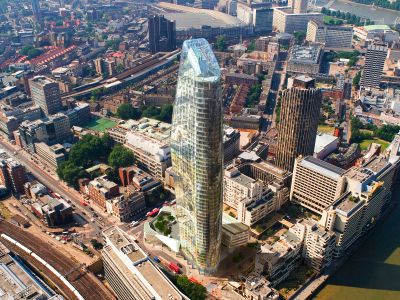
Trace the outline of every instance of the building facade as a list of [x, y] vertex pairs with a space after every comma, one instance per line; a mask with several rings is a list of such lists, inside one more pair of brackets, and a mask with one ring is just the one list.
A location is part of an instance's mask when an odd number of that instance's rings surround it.
[[300, 155], [313, 155], [322, 99], [320, 90], [315, 88], [315, 80], [306, 76], [298, 76], [293, 81], [293, 86], [282, 93], [280, 120], [278, 127], [279, 134], [278, 141], [278, 147], [276, 155], [276, 165], [291, 172], [293, 170], [295, 159]]
[[353, 27], [347, 26], [333, 26], [327, 25], [322, 22], [315, 20], [310, 20], [308, 23], [306, 40], [310, 42], [323, 43], [325, 44], [325, 47], [334, 48], [351, 48], [352, 43], [353, 31]]
[[150, 52], [155, 53], [160, 52], [168, 52], [172, 51], [176, 49], [176, 32], [175, 25], [176, 27], [175, 21], [169, 20], [164, 17], [165, 16], [159, 15], [155, 15], [148, 18], [149, 43]]
[[365, 64], [363, 72], [361, 79], [360, 85], [364, 87], [368, 87], [372, 88], [375, 87], [379, 87], [381, 77], [388, 51], [387, 44], [383, 43], [373, 43], [368, 46], [365, 56]]
[[211, 273], [216, 271], [219, 263], [220, 256], [222, 221], [222, 183], [223, 149], [222, 142], [223, 138], [220, 69], [217, 61], [208, 42], [204, 39], [185, 40], [182, 48], [180, 69], [179, 70], [171, 139], [172, 164], [174, 169], [174, 181], [177, 203], [177, 217], [180, 227], [180, 236], [182, 250], [187, 259], [203, 273]]
[[43, 76], [36, 76], [29, 80], [30, 91], [32, 99], [42, 110], [45, 115], [49, 115], [54, 114], [62, 110], [62, 105], [59, 86], [57, 82], [47, 77]]

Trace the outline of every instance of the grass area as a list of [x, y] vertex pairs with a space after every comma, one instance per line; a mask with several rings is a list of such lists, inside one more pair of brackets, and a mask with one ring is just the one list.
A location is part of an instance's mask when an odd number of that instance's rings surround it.
[[333, 126], [325, 125], [319, 125], [318, 128], [318, 132], [322, 133], [333, 134], [334, 132], [334, 128]]
[[360, 132], [363, 133], [369, 134], [373, 135], [373, 131], [372, 130], [364, 129], [360, 129]]
[[325, 24], [326, 23], [329, 23], [330, 20], [336, 20], [337, 18], [331, 16], [327, 16], [325, 15], [323, 20]]
[[297, 290], [305, 281], [313, 275], [314, 275], [315, 271], [309, 267], [305, 265], [301, 265], [291, 273], [288, 278], [278, 285], [277, 288], [279, 292], [284, 299], [288, 299], [293, 292]]
[[3, 218], [8, 219], [11, 217], [11, 213], [9, 209], [2, 203], [0, 201], [0, 214]]
[[371, 143], [377, 143], [381, 145], [381, 150], [385, 150], [389, 145], [390, 143], [386, 141], [376, 138], [375, 139], [371, 139], [363, 140], [360, 144], [361, 150], [368, 150], [369, 147]]
[[116, 122], [113, 121], [108, 119], [103, 118], [99, 118], [97, 119], [93, 119], [84, 127], [95, 131], [99, 131], [104, 132], [106, 129], [111, 128], [116, 126]]

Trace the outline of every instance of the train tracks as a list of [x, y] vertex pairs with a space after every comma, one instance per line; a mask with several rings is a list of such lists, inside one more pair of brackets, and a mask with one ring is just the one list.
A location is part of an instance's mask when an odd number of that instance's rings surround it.
[[[98, 300], [96, 299], [112, 300], [116, 299], [110, 291], [92, 274], [78, 268], [79, 264], [66, 257], [52, 246], [36, 237], [30, 233], [19, 228], [6, 221], [0, 221], [0, 233], [5, 233], [34, 252], [37, 253], [60, 273], [63, 274], [67, 274], [71, 269], [75, 271], [67, 276], [70, 282], [86, 300]], [[32, 261], [32, 258], [25, 254], [19, 249], [4, 239], [0, 239], [4, 244], [34, 266], [41, 265], [38, 261]], [[75, 299], [75, 296], [68, 291], [63, 284], [58, 281], [56, 277], [50, 276], [48, 277], [57, 284], [70, 299]], [[45, 272], [47, 276], [51, 272]]]

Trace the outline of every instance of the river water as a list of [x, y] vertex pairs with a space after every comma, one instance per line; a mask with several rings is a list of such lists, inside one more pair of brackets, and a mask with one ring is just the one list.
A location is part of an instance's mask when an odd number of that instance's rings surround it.
[[[364, 18], [368, 18], [375, 21], [376, 24], [386, 24], [390, 25], [394, 23], [397, 17], [400, 17], [400, 11], [389, 10], [380, 8], [373, 8], [370, 6], [364, 5], [346, 0], [334, 0], [334, 1], [330, 8], [335, 10], [339, 10], [345, 12], [349, 12], [356, 15]], [[328, 0], [317, 0], [316, 5], [318, 6], [322, 6], [328, 3]]]
[[349, 259], [328, 281], [327, 284], [314, 299], [319, 300], [400, 300], [400, 187], [398, 187], [394, 194], [397, 205], [384, 222], [379, 223], [371, 235]]

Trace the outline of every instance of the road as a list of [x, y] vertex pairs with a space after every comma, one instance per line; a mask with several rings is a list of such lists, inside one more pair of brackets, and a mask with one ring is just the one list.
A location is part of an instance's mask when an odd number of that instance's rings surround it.
[[94, 213], [88, 207], [82, 205], [83, 199], [81, 194], [72, 188], [71, 188], [47, 172], [42, 168], [33, 162], [30, 155], [5, 141], [0, 138], [0, 147], [4, 149], [10, 156], [14, 158], [26, 167], [27, 170], [40, 182], [54, 192], [58, 193], [65, 199], [69, 199], [75, 206], [75, 214], [81, 216], [75, 219], [80, 220], [84, 220], [83, 224], [90, 224], [89, 226], [93, 232], [93, 236], [98, 236], [104, 227], [112, 225], [112, 222], [109, 222], [103, 212], [101, 212], [99, 208], [93, 207], [99, 215], [104, 216], [101, 222], [96, 218], [94, 222], [90, 222], [86, 216], [90, 216]]

